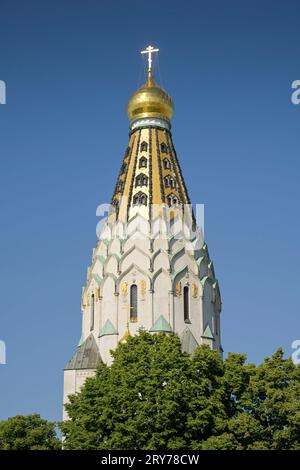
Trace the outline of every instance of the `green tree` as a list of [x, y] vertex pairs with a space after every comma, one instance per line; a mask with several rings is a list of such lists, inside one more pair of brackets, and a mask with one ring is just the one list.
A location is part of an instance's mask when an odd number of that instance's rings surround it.
[[142, 449], [146, 450], [191, 449], [224, 449], [228, 450], [251, 449], [300, 449], [300, 443], [300, 368], [294, 365], [290, 359], [284, 359], [283, 352], [279, 350], [260, 365], [246, 364], [246, 355], [230, 354], [225, 361], [207, 346], [199, 346], [192, 356], [182, 353], [179, 339], [176, 335], [152, 334], [142, 331], [137, 336], [129, 338], [127, 344], [120, 344], [113, 354], [114, 360], [112, 366], [100, 365], [95, 376], [87, 380], [80, 393], [70, 396], [70, 403], [66, 406], [70, 419], [60, 425], [65, 437], [64, 448], [69, 449], [102, 449], [113, 450]]
[[61, 441], [56, 437], [55, 424], [43, 419], [37, 414], [33, 414], [26, 416], [16, 416], [0, 422], [0, 450], [53, 450], [61, 448]]

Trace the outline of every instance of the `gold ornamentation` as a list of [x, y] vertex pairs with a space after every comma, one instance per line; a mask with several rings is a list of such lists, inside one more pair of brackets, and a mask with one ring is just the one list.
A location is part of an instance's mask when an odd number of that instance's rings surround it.
[[127, 343], [128, 338], [131, 336], [129, 327], [129, 323], [127, 321], [126, 326], [125, 332], [124, 334], [120, 340], [118, 341], [123, 344]]
[[198, 288], [196, 284], [194, 282], [192, 285], [192, 294], [193, 298], [197, 298], [198, 294]]
[[128, 288], [128, 284], [125, 280], [123, 283], [122, 281], [121, 288], [121, 292], [123, 297], [126, 297], [127, 296]]
[[100, 288], [98, 288], [100, 287], [96, 288], [95, 294], [95, 298], [96, 302], [98, 302], [100, 298]]
[[148, 72], [148, 77], [147, 82], [132, 95], [128, 103], [127, 110], [130, 121], [143, 118], [149, 118], [153, 117], [166, 119], [170, 121], [173, 113], [174, 106], [171, 97], [153, 80], [151, 68]]
[[180, 281], [176, 283], [176, 295], [179, 296], [181, 295], [182, 291], [182, 285], [181, 281]]
[[141, 296], [144, 297], [146, 293], [146, 282], [143, 278], [140, 282], [140, 288]]

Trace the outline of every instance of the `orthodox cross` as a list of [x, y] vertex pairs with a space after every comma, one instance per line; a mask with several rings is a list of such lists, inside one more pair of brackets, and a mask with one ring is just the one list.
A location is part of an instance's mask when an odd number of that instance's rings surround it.
[[160, 50], [157, 48], [152, 47], [154, 46], [149, 45], [145, 50], [141, 51], [141, 54], [148, 54], [148, 71], [151, 71], [152, 69], [152, 55], [154, 52], [158, 52]]

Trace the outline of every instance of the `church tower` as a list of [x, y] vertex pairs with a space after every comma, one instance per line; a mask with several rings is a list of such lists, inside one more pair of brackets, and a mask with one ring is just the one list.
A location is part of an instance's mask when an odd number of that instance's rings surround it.
[[69, 395], [78, 391], [88, 376], [93, 375], [99, 362], [110, 364], [112, 360], [110, 352], [127, 339], [129, 335], [135, 335], [141, 327], [152, 333], [162, 332], [180, 335], [183, 351], [190, 353], [200, 344], [206, 343], [221, 353], [220, 328], [221, 301], [219, 288], [206, 244], [203, 240], [201, 227], [197, 226], [173, 142], [171, 131], [171, 122], [174, 106], [171, 98], [154, 80], [152, 74], [152, 53], [159, 51], [150, 46], [143, 53], [148, 53], [148, 75], [146, 83], [134, 93], [129, 100], [127, 108], [130, 124], [129, 142], [124, 155], [112, 199], [111, 208], [94, 249], [85, 284], [82, 290], [81, 308], [82, 312], [82, 335], [75, 354], [64, 368], [64, 404]]

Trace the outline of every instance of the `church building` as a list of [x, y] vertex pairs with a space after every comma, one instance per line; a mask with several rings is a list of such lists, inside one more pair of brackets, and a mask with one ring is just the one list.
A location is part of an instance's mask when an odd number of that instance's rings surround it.
[[125, 151], [112, 198], [111, 208], [94, 249], [81, 299], [82, 323], [82, 335], [74, 355], [64, 368], [64, 404], [69, 395], [79, 391], [86, 378], [92, 376], [100, 362], [110, 364], [112, 360], [110, 351], [116, 348], [120, 342], [126, 342], [129, 335], [136, 335], [141, 328], [155, 334], [161, 332], [179, 335], [183, 350], [191, 354], [199, 344], [206, 344], [222, 353], [220, 334], [220, 322], [221, 302], [219, 286], [201, 227], [197, 225], [172, 138], [171, 121], [174, 108], [172, 99], [154, 80], [152, 72], [152, 54], [159, 50], [149, 46], [143, 53], [148, 54], [148, 74], [146, 83], [130, 97], [127, 108], [130, 125], [129, 141]]

